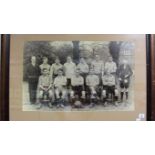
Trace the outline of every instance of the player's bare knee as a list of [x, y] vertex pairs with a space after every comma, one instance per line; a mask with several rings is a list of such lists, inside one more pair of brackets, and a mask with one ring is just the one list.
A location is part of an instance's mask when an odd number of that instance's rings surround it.
[[59, 98], [59, 92], [60, 91], [56, 90], [55, 91], [56, 98]]
[[106, 97], [106, 90], [102, 90], [102, 96], [105, 97]]
[[39, 94], [39, 98], [43, 98], [43, 91], [40, 91]]
[[115, 89], [115, 96], [118, 96], [119, 93], [117, 89]]
[[51, 89], [49, 92], [49, 97], [52, 98], [53, 98], [53, 91]]
[[74, 91], [72, 91], [74, 90], [70, 91], [70, 97], [73, 98], [74, 98]]

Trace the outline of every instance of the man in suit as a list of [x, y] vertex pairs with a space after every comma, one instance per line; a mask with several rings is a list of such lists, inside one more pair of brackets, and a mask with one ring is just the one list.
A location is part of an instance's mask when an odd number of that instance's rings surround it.
[[119, 67], [117, 71], [117, 74], [121, 90], [121, 102], [123, 102], [124, 95], [125, 93], [126, 98], [126, 102], [128, 99], [129, 89], [130, 83], [130, 79], [133, 73], [133, 72], [130, 66], [127, 61], [128, 60], [123, 60], [123, 62]]
[[35, 104], [36, 100], [37, 88], [38, 84], [38, 80], [40, 73], [40, 69], [36, 62], [36, 58], [37, 57], [33, 56], [31, 58], [31, 62], [32, 63], [28, 64], [26, 72], [27, 77], [28, 81], [29, 90], [30, 102], [31, 104]]

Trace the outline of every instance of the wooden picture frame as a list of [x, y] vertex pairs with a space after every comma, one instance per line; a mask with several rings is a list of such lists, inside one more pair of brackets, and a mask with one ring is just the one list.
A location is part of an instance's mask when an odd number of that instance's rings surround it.
[[1, 86], [0, 99], [0, 119], [4, 121], [4, 120], [7, 121], [9, 120], [9, 55], [10, 51], [9, 50], [10, 46], [9, 42], [10, 44], [10, 35], [4, 34], [2, 34], [1, 37], [1, 75], [0, 82]]
[[[10, 35], [2, 35], [2, 79], [1, 77], [2, 89], [3, 90], [1, 93], [1, 119], [4, 120], [9, 120], [9, 105], [10, 107], [9, 100], [9, 85], [10, 83], [9, 78], [9, 74], [10, 64], [9, 66], [10, 60]], [[150, 69], [152, 64], [150, 62], [151, 57], [150, 48], [151, 43], [150, 40], [150, 35], [144, 35], [146, 43], [146, 61], [147, 61], [146, 65], [147, 71], [147, 80], [148, 79], [150, 79], [151, 72]], [[152, 105], [150, 100], [151, 84], [147, 81], [147, 113], [146, 111], [147, 116], [147, 120], [151, 120], [152, 118]], [[91, 120], [87, 118], [88, 119], [84, 118], [86, 119], [59, 119], [62, 120]], [[94, 120], [107, 120], [102, 118], [100, 119], [91, 119]], [[45, 120], [51, 120], [49, 119], [42, 119]], [[130, 36], [129, 38], [131, 39], [132, 37]], [[27, 119], [30, 120], [31, 120], [31, 118]], [[35, 118], [34, 120], [36, 120]]]
[[149, 40], [150, 46], [149, 51], [150, 49], [150, 56], [149, 60], [150, 64], [149, 73], [150, 76], [148, 81], [151, 81], [147, 84], [150, 85], [150, 91], [148, 95], [149, 95], [149, 99], [148, 103], [149, 102], [152, 104], [148, 104], [150, 111], [149, 110], [150, 116], [150, 120], [151, 120], [155, 121], [155, 95], [154, 97], [155, 91], [155, 34], [151, 34]]

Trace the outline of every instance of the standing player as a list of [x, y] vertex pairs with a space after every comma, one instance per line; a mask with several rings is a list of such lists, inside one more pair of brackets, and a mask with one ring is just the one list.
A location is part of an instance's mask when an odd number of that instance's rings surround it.
[[90, 107], [92, 107], [96, 104], [94, 102], [97, 97], [98, 94], [96, 93], [98, 92], [99, 78], [98, 76], [94, 74], [94, 70], [91, 69], [88, 76], [86, 78], [86, 84], [88, 88], [88, 93], [90, 96], [90, 98], [91, 102]]
[[71, 80], [72, 76], [76, 75], [75, 74], [76, 67], [75, 63], [72, 62], [72, 59], [69, 55], [67, 58], [67, 61], [64, 65], [64, 69], [65, 75], [67, 79], [67, 89], [71, 89]]
[[92, 68], [92, 63], [93, 59], [90, 57], [89, 56], [86, 60], [89, 70]]
[[127, 62], [127, 60], [123, 60], [123, 61], [122, 65], [120, 65], [117, 71], [118, 79], [120, 84], [121, 92], [121, 103], [123, 100], [124, 94], [124, 92], [126, 96], [126, 100], [128, 100], [128, 95], [129, 95], [128, 91], [130, 83], [130, 77], [131, 77], [133, 73], [131, 68]]
[[95, 59], [92, 63], [92, 69], [94, 70], [94, 74], [98, 75], [100, 79], [101, 75], [103, 75], [104, 69], [104, 65], [103, 61], [100, 60], [100, 56], [99, 55], [95, 55]]
[[62, 69], [59, 69], [58, 71], [58, 75], [54, 80], [54, 84], [55, 90], [56, 98], [58, 101], [57, 107], [62, 107], [63, 109], [64, 105], [64, 102], [66, 98], [66, 88], [67, 80], [65, 76], [63, 76], [63, 72]]
[[26, 74], [28, 81], [29, 90], [30, 102], [31, 104], [35, 104], [36, 100], [37, 89], [38, 83], [38, 79], [40, 74], [40, 70], [39, 67], [36, 62], [36, 58], [37, 57], [33, 56], [31, 58], [31, 63], [29, 64], [28, 65], [26, 69], [28, 70], [26, 70]]
[[104, 67], [105, 71], [105, 72], [109, 72], [110, 74], [114, 74], [115, 76], [117, 68], [117, 67], [115, 62], [114, 62], [112, 57], [110, 55], [108, 59], [108, 60], [105, 64], [105, 69]]
[[60, 63], [60, 59], [58, 57], [55, 59], [55, 63], [53, 64], [52, 65], [50, 69], [50, 74], [53, 79], [56, 79], [54, 78], [58, 76], [58, 71], [59, 69], [63, 69], [63, 65]]
[[75, 75], [71, 78], [71, 82], [72, 88], [71, 95], [70, 95], [72, 100], [73, 106], [79, 108], [83, 107], [82, 106], [81, 100], [85, 98], [84, 93], [84, 80], [82, 76], [80, 74], [80, 70], [78, 69], [76, 69], [76, 71]]
[[107, 71], [103, 77], [102, 76], [103, 89], [102, 93], [103, 101], [105, 102], [110, 99], [112, 102], [114, 99], [115, 105], [117, 105], [118, 95], [118, 91], [115, 86], [116, 84], [115, 76], [108, 71]]
[[47, 57], [43, 57], [43, 63], [39, 66], [41, 70], [41, 74], [43, 70], [44, 69], [48, 69], [46, 70], [50, 71], [50, 67], [51, 67], [48, 63], [48, 58]]
[[54, 102], [54, 98], [52, 84], [53, 81], [50, 75], [49, 74], [49, 70], [45, 68], [43, 68], [42, 72], [43, 76], [42, 74], [39, 78], [38, 89], [39, 87], [39, 101], [40, 105], [39, 103], [38, 109], [40, 109], [42, 107], [42, 103], [44, 100], [48, 100], [49, 98], [49, 104], [48, 104], [51, 109], [52, 105], [52, 99]]
[[86, 77], [89, 71], [89, 67], [84, 58], [82, 58], [81, 57], [80, 62], [77, 66], [77, 67], [80, 71], [80, 73], [84, 79], [84, 85], [86, 88]]

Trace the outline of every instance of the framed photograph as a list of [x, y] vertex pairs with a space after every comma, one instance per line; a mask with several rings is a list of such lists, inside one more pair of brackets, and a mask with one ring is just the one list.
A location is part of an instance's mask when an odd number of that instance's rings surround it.
[[9, 78], [8, 82], [9, 88], [9, 120], [90, 120], [135, 120], [139, 121], [143, 120], [147, 120], [147, 89], [147, 48], [146, 35], [90, 35], [92, 34], [84, 35], [85, 34], [73, 35], [68, 34], [62, 35], [58, 35], [54, 34], [50, 35], [21, 35], [10, 35], [9, 51]]

